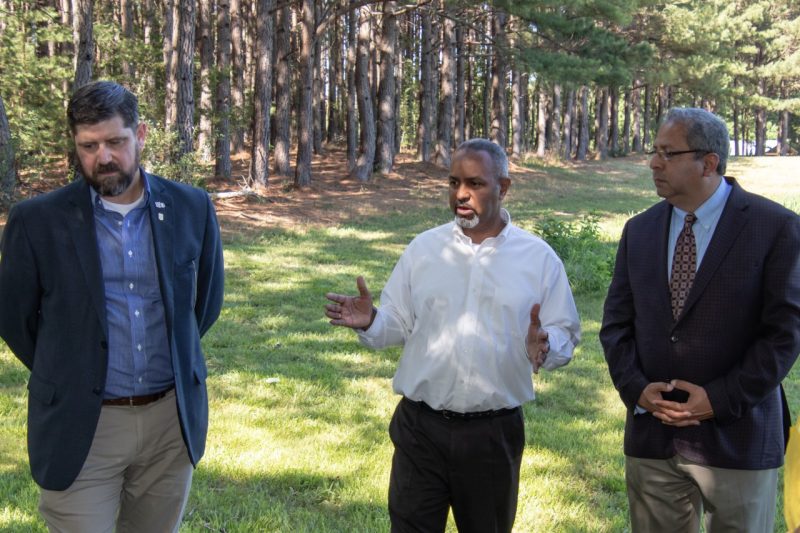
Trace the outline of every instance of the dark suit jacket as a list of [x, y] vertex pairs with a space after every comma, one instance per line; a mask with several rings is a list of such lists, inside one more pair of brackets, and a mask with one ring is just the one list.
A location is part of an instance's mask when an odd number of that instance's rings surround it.
[[[800, 219], [796, 214], [762, 197], [744, 191], [733, 179], [725, 178], [734, 185], [696, 276], [682, 314], [676, 321], [672, 318], [667, 270], [668, 234], [672, 207], [665, 200], [628, 221], [620, 241], [614, 274], [606, 299], [600, 338], [613, 382], [628, 410], [625, 431], [625, 455], [642, 458], [666, 459], [677, 453], [695, 462], [717, 467], [740, 469], [763, 469], [779, 467], [784, 460], [783, 415], [780, 386], [800, 351]], [[692, 427], [678, 428], [666, 425], [648, 413], [634, 416], [634, 407], [647, 383], [682, 379], [704, 387], [714, 410], [714, 418]]]
[[[62, 490], [70, 486], [85, 462], [98, 422], [106, 378], [108, 355], [105, 297], [89, 185], [82, 179], [55, 191], [19, 203], [10, 212], [0, 248], [0, 335], [31, 373], [29, 382], [28, 445], [31, 472], [36, 482], [45, 489]], [[208, 419], [205, 363], [199, 339], [219, 316], [223, 293], [223, 256], [214, 208], [204, 191], [147, 174], [151, 192], [149, 207], [155, 252], [175, 379], [178, 413], [186, 446], [193, 465], [204, 453]]]

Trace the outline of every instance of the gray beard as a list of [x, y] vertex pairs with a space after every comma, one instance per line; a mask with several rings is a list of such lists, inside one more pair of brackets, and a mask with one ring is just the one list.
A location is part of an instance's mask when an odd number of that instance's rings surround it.
[[456, 216], [455, 219], [455, 223], [459, 226], [464, 229], [471, 229], [477, 226], [480, 221], [479, 217], [476, 213], [472, 218], [467, 218]]

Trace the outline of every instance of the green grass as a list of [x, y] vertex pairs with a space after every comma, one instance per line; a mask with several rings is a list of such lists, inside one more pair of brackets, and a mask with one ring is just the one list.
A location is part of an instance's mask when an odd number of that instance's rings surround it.
[[[415, 234], [447, 219], [443, 182], [441, 197], [421, 196], [418, 210], [356, 217], [348, 225], [319, 229], [277, 229], [230, 238], [226, 243], [227, 295], [221, 318], [204, 340], [208, 363], [211, 418], [207, 452], [195, 476], [182, 531], [269, 532], [384, 532], [390, 528], [385, 504], [392, 447], [386, 429], [397, 399], [391, 390], [391, 379], [400, 353], [397, 348], [373, 353], [361, 347], [351, 331], [329, 327], [322, 313], [325, 291], [355, 292], [355, 276], [362, 274], [377, 295], [404, 247]], [[628, 527], [622, 455], [623, 407], [611, 384], [597, 337], [604, 293], [576, 294], [583, 325], [583, 341], [569, 367], [536, 376], [537, 401], [525, 406], [527, 444], [523, 460], [516, 532], [620, 532]], [[517, 225], [533, 230], [547, 217], [573, 221], [590, 214], [598, 217], [602, 238], [612, 247], [626, 218], [657, 201], [643, 157], [554, 167], [533, 163], [533, 173], [515, 180], [507, 204]], [[28, 473], [25, 430], [27, 372], [0, 343], [0, 531], [46, 531], [36, 512], [38, 492]], [[800, 207], [800, 185], [792, 169], [797, 159], [753, 158], [732, 161], [730, 174], [738, 176], [747, 188], [773, 197], [792, 208]], [[800, 411], [800, 380], [794, 371], [786, 383], [791, 405]], [[785, 531], [781, 515], [775, 531]]]

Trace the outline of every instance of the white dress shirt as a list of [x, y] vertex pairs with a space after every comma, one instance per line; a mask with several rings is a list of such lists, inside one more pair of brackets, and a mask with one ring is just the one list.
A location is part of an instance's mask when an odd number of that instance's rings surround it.
[[541, 303], [540, 321], [549, 335], [550, 349], [543, 368], [550, 370], [569, 363], [580, 336], [580, 322], [562, 262], [543, 240], [511, 224], [509, 212], [502, 208], [502, 217], [507, 224], [498, 236], [486, 239], [477, 247], [454, 222], [428, 230], [417, 236], [404, 251], [382, 292], [380, 307], [370, 329], [358, 331], [361, 343], [372, 348], [401, 344], [405, 348], [393, 381], [394, 391], [412, 400], [423, 401], [436, 409], [469, 412], [515, 407], [533, 399], [532, 365], [526, 353], [526, 339], [532, 305]]

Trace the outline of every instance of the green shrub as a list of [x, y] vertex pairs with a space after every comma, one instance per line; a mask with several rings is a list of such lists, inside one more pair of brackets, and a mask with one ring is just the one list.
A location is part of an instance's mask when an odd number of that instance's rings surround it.
[[150, 127], [148, 131], [147, 139], [142, 157], [142, 164], [147, 171], [175, 181], [186, 183], [200, 187], [204, 187], [206, 178], [205, 174], [206, 170], [197, 159], [196, 153], [192, 152], [180, 155], [180, 141], [177, 131], [168, 131], [159, 127]]
[[537, 232], [553, 248], [563, 261], [572, 289], [574, 293], [592, 293], [606, 290], [612, 273], [614, 261], [614, 249], [612, 244], [601, 240], [597, 215], [587, 215], [577, 222], [569, 222], [552, 217], [547, 218], [537, 225]]

